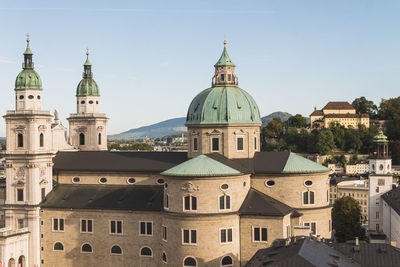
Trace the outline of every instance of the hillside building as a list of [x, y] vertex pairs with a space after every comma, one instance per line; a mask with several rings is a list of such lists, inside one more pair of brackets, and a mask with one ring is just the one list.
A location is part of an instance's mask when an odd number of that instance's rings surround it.
[[244, 266], [258, 249], [269, 247], [275, 239], [311, 234], [325, 238], [331, 238], [331, 207], [329, 203], [329, 169], [291, 152], [260, 152], [260, 114], [255, 100], [239, 86], [234, 64], [229, 57], [225, 45], [222, 54], [216, 65], [211, 87], [200, 92], [192, 101], [188, 110], [186, 124], [188, 128], [188, 152], [107, 152], [107, 117], [99, 111], [100, 97], [98, 85], [94, 82], [88, 55], [85, 62], [83, 78], [77, 89], [77, 112], [69, 117], [69, 138], [65, 138], [67, 129], [47, 111], [41, 109], [42, 94], [41, 79], [33, 68], [32, 54], [28, 43], [24, 56], [23, 71], [18, 75], [16, 83], [16, 108], [5, 115], [7, 131], [6, 180], [5, 228], [0, 229], [0, 261], [11, 266], [119, 266]]
[[358, 128], [359, 124], [363, 125], [369, 129], [369, 114], [356, 114], [356, 110], [352, 105], [347, 102], [329, 102], [322, 110], [315, 109], [310, 115], [310, 127], [313, 128], [323, 128], [321, 127], [329, 128], [332, 123], [338, 123], [346, 128], [350, 127], [354, 128]]

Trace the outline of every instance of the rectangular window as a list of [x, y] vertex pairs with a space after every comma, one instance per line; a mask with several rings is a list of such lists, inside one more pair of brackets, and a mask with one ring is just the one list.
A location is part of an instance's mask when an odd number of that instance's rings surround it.
[[91, 219], [81, 219], [81, 233], [93, 233], [93, 220]]
[[220, 77], [222, 78], [220, 78], [223, 83], [225, 76], [224, 74], [220, 74], [222, 75]]
[[286, 228], [287, 232], [287, 238], [290, 238], [291, 236], [291, 226], [289, 225], [287, 225], [287, 230]]
[[254, 137], [254, 148], [256, 152], [257, 150], [257, 146], [258, 148], [257, 143], [257, 137]]
[[153, 234], [153, 222], [142, 222], [144, 221], [140, 222], [140, 235], [152, 236]]
[[184, 210], [187, 211], [197, 211], [197, 197], [190, 195], [184, 197]]
[[244, 149], [244, 138], [242, 137], [237, 137], [236, 142], [237, 140], [237, 151], [243, 151]]
[[114, 220], [110, 221], [110, 234], [115, 234], [122, 235], [122, 230], [123, 226], [122, 225], [122, 221], [118, 220]]
[[267, 242], [268, 238], [267, 229], [266, 227], [253, 227], [253, 242]]
[[46, 195], [46, 192], [45, 188], [41, 188], [41, 199], [44, 200]]
[[379, 212], [376, 212], [376, 219], [379, 219]]
[[17, 201], [24, 201], [24, 190], [22, 189], [17, 189]]
[[232, 228], [228, 228], [226, 229], [220, 229], [220, 243], [231, 243], [233, 238], [232, 235], [233, 237], [233, 232]]
[[167, 227], [166, 226], [162, 226], [162, 239], [165, 241], [167, 241]]
[[304, 226], [310, 226], [311, 234], [316, 234], [316, 223], [314, 222], [310, 222], [312, 223], [304, 223]]
[[307, 192], [303, 192], [303, 205], [315, 204], [314, 203], [314, 192], [312, 191], [305, 191]]
[[22, 219], [18, 219], [18, 229], [24, 228], [24, 220]]
[[378, 179], [378, 186], [384, 186], [385, 184], [385, 179]]
[[376, 231], [379, 232], [379, 224], [376, 224]]
[[194, 138], [193, 139], [193, 151], [198, 151], [198, 138], [196, 137]]
[[164, 199], [164, 208], [168, 209], [169, 207], [169, 195], [167, 194], [165, 194]]
[[219, 151], [219, 138], [212, 138], [212, 151]]
[[191, 229], [183, 229], [182, 232], [182, 243], [185, 244], [197, 244], [197, 230]]
[[230, 210], [231, 206], [230, 200], [230, 196], [228, 195], [223, 195], [219, 197], [219, 209], [222, 210]]
[[228, 81], [231, 81], [231, 74], [228, 74]]
[[63, 232], [64, 230], [64, 219], [60, 218], [53, 218], [53, 231]]

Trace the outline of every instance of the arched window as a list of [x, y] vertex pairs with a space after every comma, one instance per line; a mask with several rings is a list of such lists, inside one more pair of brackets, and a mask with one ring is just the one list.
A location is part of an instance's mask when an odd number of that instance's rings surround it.
[[226, 256], [224, 257], [223, 257], [221, 262], [221, 266], [231, 266], [233, 265], [233, 261], [231, 257], [230, 256]]
[[56, 242], [54, 245], [54, 250], [59, 250], [60, 251], [64, 250], [64, 247], [62, 243], [60, 242]]
[[152, 256], [152, 252], [151, 248], [147, 247], [143, 247], [140, 252], [140, 255], [143, 256], [150, 256], [150, 257]]
[[81, 250], [83, 252], [91, 253], [93, 250], [92, 251], [92, 246], [89, 244], [86, 243], [82, 245]]
[[101, 133], [99, 133], [98, 136], [98, 145], [101, 145], [102, 141], [101, 143], [101, 136], [102, 138]]
[[167, 257], [165, 252], [163, 252], [162, 255], [162, 261], [165, 263], [167, 263]]
[[122, 254], [122, 250], [121, 247], [117, 246], [119, 245], [114, 245], [111, 249], [111, 254]]
[[43, 147], [44, 145], [44, 136], [42, 132], [40, 135], [40, 141], [39, 139], [40, 143], [40, 147]]
[[233, 261], [231, 257], [230, 256], [227, 256], [223, 257], [223, 258], [221, 262], [221, 266], [225, 267], [226, 266], [231, 266], [233, 265]]
[[80, 133], [79, 138], [79, 145], [85, 145], [85, 135], [82, 133]]
[[189, 266], [197, 266], [197, 262], [195, 258], [191, 257], [186, 257], [184, 260], [184, 267]]
[[219, 209], [222, 210], [229, 210], [231, 209], [230, 196], [228, 195], [223, 195], [219, 197]]
[[18, 145], [18, 147], [23, 147], [24, 146], [23, 142], [24, 144], [23, 139], [23, 134], [22, 133], [18, 133], [17, 137], [18, 141], [17, 139]]

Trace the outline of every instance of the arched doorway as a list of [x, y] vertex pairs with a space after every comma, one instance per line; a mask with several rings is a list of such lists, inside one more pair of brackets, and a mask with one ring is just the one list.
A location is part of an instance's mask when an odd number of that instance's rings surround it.
[[22, 255], [21, 255], [18, 260], [18, 267], [25, 267], [25, 257]]
[[15, 267], [15, 259], [14, 258], [10, 258], [8, 262], [8, 267]]

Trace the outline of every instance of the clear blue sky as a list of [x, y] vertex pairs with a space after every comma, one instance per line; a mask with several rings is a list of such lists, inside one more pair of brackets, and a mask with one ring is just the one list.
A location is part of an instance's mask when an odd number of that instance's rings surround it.
[[[68, 125], [65, 118], [76, 110], [75, 94], [76, 86], [81, 78], [86, 46], [90, 49], [94, 75], [101, 91], [101, 111], [109, 115], [109, 134], [115, 133], [171, 118], [185, 116], [191, 100], [196, 94], [210, 85], [214, 69], [213, 64], [219, 59], [223, 46], [223, 35], [227, 36], [229, 54], [237, 66], [240, 87], [248, 91], [255, 99], [263, 116], [275, 111], [284, 111], [308, 116], [316, 105], [319, 109], [329, 101], [342, 100], [351, 102], [355, 97], [364, 96], [378, 103], [383, 98], [397, 97], [400, 93], [400, 1], [297, 1], [271, 1], [213, 0], [191, 1], [186, 0], [134, 1], [21, 1], [1, 0], [0, 8], [0, 114], [5, 114], [7, 109], [14, 109], [14, 80], [21, 68], [25, 46], [25, 35], [29, 31], [36, 69], [43, 81], [43, 109], [57, 109], [64, 124]], [[5, 135], [4, 119], [0, 125], [0, 137]]]

